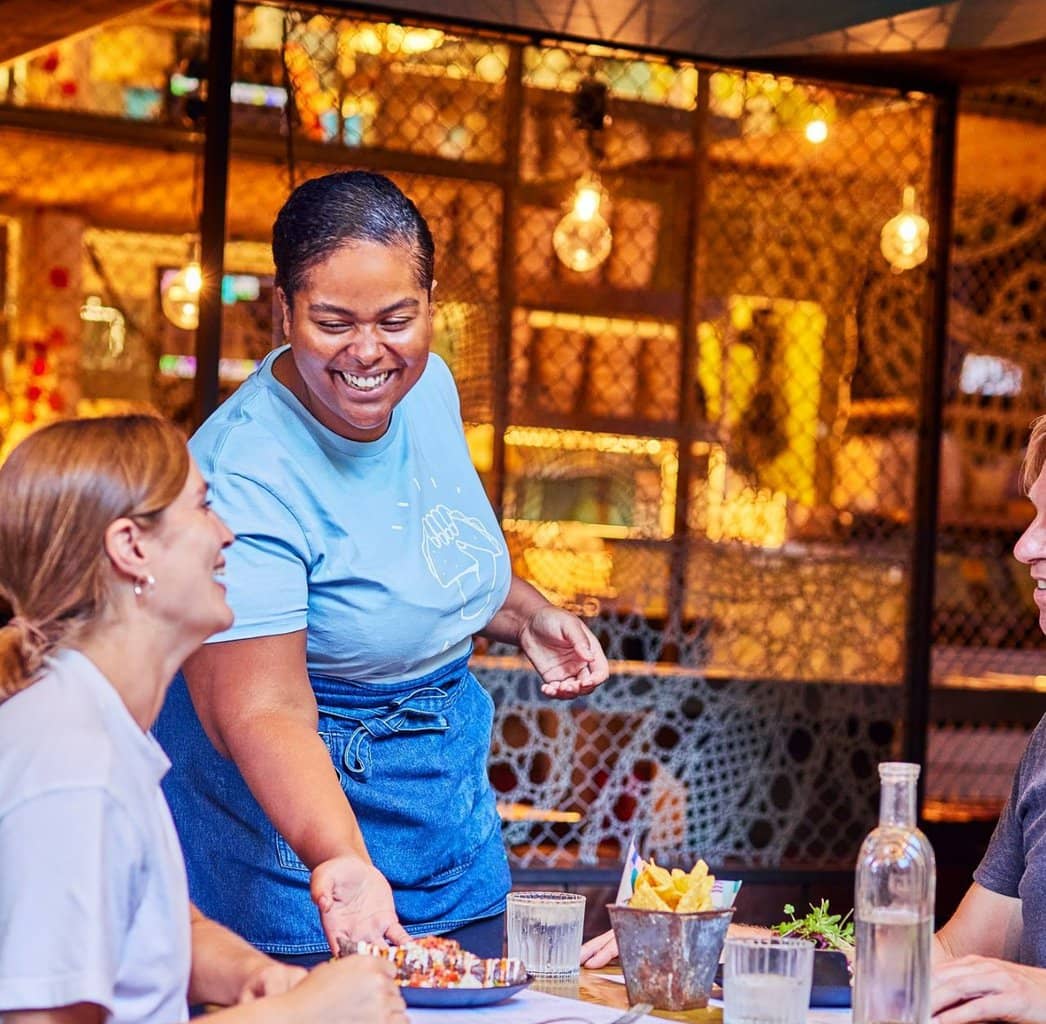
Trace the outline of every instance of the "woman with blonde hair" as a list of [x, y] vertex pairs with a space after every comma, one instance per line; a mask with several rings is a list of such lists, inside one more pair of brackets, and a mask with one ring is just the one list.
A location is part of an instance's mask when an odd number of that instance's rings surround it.
[[177, 667], [206, 637], [231, 625], [232, 615], [219, 579], [233, 534], [209, 508], [206, 486], [175, 427], [149, 415], [60, 422], [36, 432], [15, 449], [0, 470], [0, 923], [0, 1018], [7, 1024], [168, 1024], [188, 1018], [187, 1002], [240, 1004], [216, 1016], [230, 1024], [290, 1020], [393, 1024], [407, 1019], [388, 965], [359, 956], [307, 972], [275, 962], [190, 906], [181, 849], [159, 784], [170, 764], [149, 732]]

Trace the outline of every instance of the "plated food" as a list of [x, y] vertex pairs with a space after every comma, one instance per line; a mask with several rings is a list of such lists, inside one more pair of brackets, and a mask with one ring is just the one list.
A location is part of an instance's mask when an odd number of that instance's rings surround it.
[[494, 986], [472, 988], [466, 987], [434, 988], [402, 986], [400, 990], [406, 1004], [412, 1007], [443, 1008], [462, 1008], [488, 1006], [505, 1002], [530, 985], [532, 979], [528, 976], [525, 980], [514, 985]]
[[370, 955], [391, 961], [395, 965], [397, 979], [401, 987], [415, 989], [501, 989], [525, 984], [530, 980], [522, 960], [514, 958], [481, 958], [463, 949], [456, 940], [433, 936], [428, 936], [397, 946], [387, 946], [364, 941], [341, 944], [340, 955]]

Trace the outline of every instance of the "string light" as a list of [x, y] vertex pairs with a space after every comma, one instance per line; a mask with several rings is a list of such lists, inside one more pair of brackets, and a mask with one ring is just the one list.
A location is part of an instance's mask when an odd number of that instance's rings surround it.
[[161, 289], [161, 307], [164, 314], [173, 325], [184, 330], [195, 330], [199, 322], [199, 301], [203, 281], [200, 263], [196, 259], [192, 259], [164, 282]]
[[883, 255], [897, 273], [916, 267], [928, 258], [929, 223], [917, 212], [915, 187], [907, 186], [903, 189], [902, 210], [884, 225], [881, 232], [880, 247]]
[[807, 122], [805, 129], [805, 135], [808, 141], [815, 145], [823, 143], [828, 138], [828, 123], [822, 118], [816, 118]]
[[604, 207], [605, 194], [597, 176], [589, 174], [579, 179], [576, 186], [570, 210], [559, 222], [553, 233], [553, 245], [558, 258], [569, 268], [578, 272], [589, 271], [599, 266], [607, 257], [611, 250], [613, 237], [611, 229], [601, 211]]

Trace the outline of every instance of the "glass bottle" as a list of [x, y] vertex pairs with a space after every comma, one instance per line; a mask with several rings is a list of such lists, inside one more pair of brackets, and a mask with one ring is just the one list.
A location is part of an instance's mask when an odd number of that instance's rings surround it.
[[880, 764], [881, 796], [879, 825], [864, 840], [857, 860], [855, 893], [856, 953], [854, 977], [853, 1024], [928, 1024], [930, 1013], [930, 965], [935, 887], [935, 857], [930, 843], [916, 825], [916, 785], [920, 769], [917, 764], [889, 762]]

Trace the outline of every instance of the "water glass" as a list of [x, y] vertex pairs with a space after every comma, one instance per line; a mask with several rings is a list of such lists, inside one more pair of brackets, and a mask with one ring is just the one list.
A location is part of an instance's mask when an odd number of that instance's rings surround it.
[[537, 977], [571, 977], [579, 974], [585, 905], [585, 897], [578, 894], [542, 891], [508, 893], [507, 901], [507, 956], [521, 959], [529, 973]]
[[814, 953], [814, 942], [796, 938], [778, 937], [764, 939], [728, 938], [725, 943], [724, 988], [724, 1024], [805, 1024], [811, 989]]

